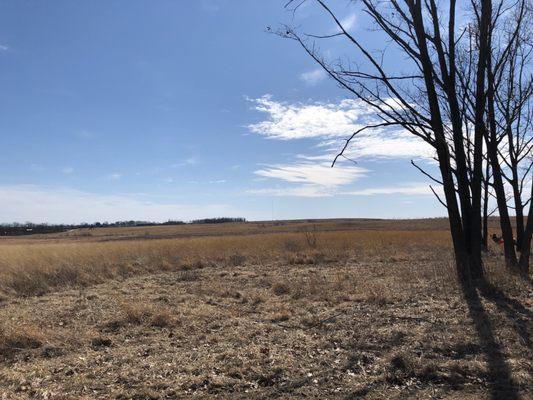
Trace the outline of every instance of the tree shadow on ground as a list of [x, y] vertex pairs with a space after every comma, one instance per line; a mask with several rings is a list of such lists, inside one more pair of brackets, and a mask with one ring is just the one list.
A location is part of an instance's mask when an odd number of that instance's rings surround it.
[[[467, 304], [469, 315], [473, 322], [483, 353], [485, 354], [490, 382], [491, 399], [507, 399], [511, 400], [520, 398], [516, 383], [512, 380], [511, 371], [505, 356], [502, 346], [496, 337], [493, 325], [488, 314], [483, 307], [480, 294], [494, 302], [499, 309], [505, 312], [510, 319], [516, 322], [519, 309], [522, 313], [528, 311], [519, 303], [507, 297], [486, 280], [482, 279], [475, 285], [463, 284], [462, 289]], [[517, 330], [524, 340], [529, 344], [529, 335], [527, 335], [527, 330]]]
[[[502, 313], [513, 327], [520, 339], [521, 344], [531, 350], [531, 332], [533, 316], [533, 312], [527, 308], [517, 300], [508, 296], [500, 289], [485, 279], [481, 279], [472, 285], [465, 284], [462, 289], [467, 307], [468, 314], [474, 326], [479, 345], [475, 347], [477, 352], [485, 356], [487, 371], [485, 376], [488, 386], [489, 394], [491, 399], [508, 399], [512, 400], [521, 398], [519, 386], [513, 379], [512, 373], [502, 341], [498, 331], [489, 313], [483, 306], [483, 300], [494, 304], [498, 311]], [[464, 390], [463, 384], [472, 383], [466, 375], [463, 381], [454, 376], [449, 377], [441, 376], [424, 375], [417, 371], [416, 378], [426, 383], [431, 382], [437, 384], [442, 384], [450, 390]], [[386, 377], [379, 377], [347, 395], [344, 399], [362, 399], [380, 387], [386, 387], [389, 383]], [[493, 314], [492, 318], [496, 318]]]
[[495, 286], [486, 280], [481, 282], [478, 286], [479, 291], [484, 298], [495, 304], [499, 311], [503, 312], [514, 326], [524, 345], [528, 347], [528, 349], [532, 349], [532, 344], [529, 331], [532, 327], [533, 313], [525, 307], [517, 300], [509, 297], [500, 289]]

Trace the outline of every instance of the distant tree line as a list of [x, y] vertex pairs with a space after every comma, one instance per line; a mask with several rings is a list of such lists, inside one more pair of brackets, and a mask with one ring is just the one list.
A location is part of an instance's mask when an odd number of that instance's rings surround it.
[[199, 219], [191, 221], [192, 224], [210, 224], [225, 223], [229, 223], [246, 222], [246, 218], [235, 218], [221, 217], [219, 218], [215, 218]]
[[156, 226], [173, 225], [196, 224], [212, 224], [221, 223], [246, 222], [246, 218], [217, 217], [219, 218], [210, 218], [193, 220], [189, 222], [178, 220], [170, 220], [161, 223], [148, 221], [138, 221], [132, 220], [124, 221], [71, 224], [57, 224], [41, 223], [39, 224], [30, 222], [20, 223], [15, 222], [11, 223], [0, 223], [0, 236], [11, 236], [37, 234], [55, 233], [64, 232], [75, 229], [89, 229], [100, 228], [123, 227], [137, 227]]

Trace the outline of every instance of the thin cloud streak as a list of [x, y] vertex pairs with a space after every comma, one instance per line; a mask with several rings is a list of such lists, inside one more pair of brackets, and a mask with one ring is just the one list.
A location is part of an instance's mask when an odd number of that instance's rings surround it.
[[332, 168], [328, 165], [324, 163], [314, 163], [303, 162], [299, 163], [269, 166], [254, 172], [257, 175], [268, 178], [272, 178], [282, 180], [287, 182], [296, 183], [312, 184], [326, 187], [335, 187], [352, 183], [361, 177], [363, 177], [368, 170], [358, 167], [342, 167]]
[[[349, 191], [340, 191], [336, 188], [330, 188], [318, 185], [302, 185], [298, 187], [266, 188], [261, 189], [249, 190], [245, 193], [256, 195], [264, 195], [280, 197], [330, 197], [339, 195], [348, 196], [373, 196], [394, 195], [417, 196], [424, 196], [433, 195], [428, 185], [424, 183], [415, 183], [410, 185], [398, 186], [368, 188]], [[439, 187], [435, 188], [438, 195], [442, 194], [442, 188]]]
[[[358, 190], [343, 192], [339, 193], [345, 195], [360, 196], [365, 196], [398, 195], [411, 195], [420, 196], [433, 195], [430, 188], [428, 184], [420, 183], [421, 184], [416, 184], [400, 186], [381, 187], [373, 188], [367, 188]], [[438, 187], [434, 189], [439, 195], [442, 191], [442, 187]]]

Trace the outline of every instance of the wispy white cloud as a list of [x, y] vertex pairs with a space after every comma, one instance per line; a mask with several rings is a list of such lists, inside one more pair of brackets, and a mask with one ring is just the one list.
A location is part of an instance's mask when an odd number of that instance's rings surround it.
[[17, 185], [15, 186], [0, 186], [0, 221], [4, 222], [23, 221], [58, 223], [70, 223], [123, 220], [140, 220], [163, 221], [170, 219], [181, 219], [186, 220], [227, 215], [242, 216], [242, 210], [236, 210], [229, 206], [224, 204], [197, 205], [193, 204], [163, 203], [152, 201], [141, 195], [110, 195], [91, 193], [65, 188], [50, 187], [27, 185]]
[[[265, 166], [255, 171], [256, 175], [285, 182], [285, 186], [250, 190], [248, 193], [275, 196], [326, 197], [339, 195], [350, 196], [401, 195], [418, 196], [432, 194], [427, 184], [399, 183], [395, 186], [355, 189], [353, 184], [361, 178], [366, 176], [371, 172], [348, 161], [362, 159], [372, 161], [405, 158], [418, 158], [428, 161], [434, 156], [434, 150], [420, 139], [401, 129], [376, 129], [359, 133], [344, 153], [346, 158], [341, 158], [333, 169], [330, 164], [345, 143], [345, 139], [364, 126], [377, 122], [377, 118], [373, 109], [361, 101], [346, 99], [338, 102], [320, 103], [295, 103], [291, 104], [277, 101], [268, 95], [252, 100], [256, 110], [266, 114], [267, 118], [257, 123], [249, 125], [251, 131], [271, 139], [282, 140], [315, 139], [315, 154], [309, 155], [302, 154], [296, 155], [293, 162]], [[394, 107], [395, 103], [392, 98], [390, 102]]]
[[348, 135], [355, 129], [362, 126], [359, 121], [372, 113], [364, 103], [349, 99], [336, 103], [301, 103], [291, 104], [275, 101], [269, 94], [252, 100], [254, 109], [268, 115], [268, 119], [248, 126], [252, 132], [274, 139], [285, 140], [311, 138], [320, 138], [343, 137]]
[[[428, 185], [423, 183], [414, 183], [409, 185], [367, 188], [363, 189], [348, 191], [343, 191], [338, 188], [325, 187], [320, 185], [314, 185], [310, 184], [293, 187], [283, 187], [256, 189], [247, 191], [248, 194], [273, 196], [282, 197], [329, 197], [338, 195], [351, 196], [373, 196], [394, 195], [417, 196], [422, 196], [433, 195]], [[442, 194], [442, 189], [439, 187], [435, 188], [437, 194]]]
[[[369, 124], [376, 122], [375, 111], [362, 101], [346, 99], [336, 103], [299, 103], [291, 104], [275, 101], [271, 96], [268, 95], [252, 100], [255, 110], [267, 114], [268, 118], [257, 123], [248, 126], [251, 131], [269, 138], [281, 140], [310, 139], [321, 139], [320, 146], [324, 148], [327, 154], [319, 155], [315, 160], [331, 160], [343, 144], [343, 140], [348, 137], [355, 131]], [[433, 148], [420, 139], [401, 129], [374, 129], [361, 132], [351, 143], [346, 155], [351, 158], [397, 158], [401, 157], [418, 158], [429, 158], [433, 156], [434, 152]]]
[[[352, 141], [343, 154], [347, 158], [352, 160], [367, 159], [399, 159], [401, 158], [414, 159], [420, 158], [431, 162], [434, 155], [434, 149], [422, 140], [419, 140], [408, 133], [400, 130], [401, 131], [377, 131], [372, 134], [362, 134]], [[323, 154], [313, 155], [298, 155], [299, 158], [307, 160], [327, 161], [331, 162], [339, 152], [346, 142], [337, 138], [319, 143], [318, 147], [323, 150]]]
[[74, 168], [72, 167], [66, 167], [61, 170], [62, 173], [68, 175], [73, 173], [74, 172]]
[[[412, 195], [417, 196], [424, 195], [433, 195], [430, 188], [428, 184], [424, 183], [414, 183], [414, 184], [395, 186], [368, 188], [350, 191], [343, 192], [340, 194], [346, 195], [361, 196], [402, 195]], [[441, 187], [435, 187], [435, 191], [440, 194], [442, 191]]]
[[9, 49], [10, 48], [6, 45], [2, 44], [0, 44], [0, 52], [3, 51], [8, 51]]
[[338, 193], [340, 187], [350, 184], [365, 176], [367, 170], [363, 168], [354, 166], [339, 166], [335, 168], [331, 168], [329, 164], [324, 162], [310, 162], [301, 160], [294, 163], [282, 164], [265, 166], [253, 173], [259, 176], [280, 181], [291, 184], [290, 186], [249, 190], [246, 193], [259, 195], [280, 196], [317, 197], [329, 197]]
[[324, 80], [327, 76], [326, 72], [321, 68], [318, 68], [313, 70], [305, 72], [301, 74], [300, 75], [300, 79], [308, 85], [313, 86]]
[[[404, 131], [381, 131], [374, 134], [367, 134], [359, 136], [353, 141], [353, 145], [348, 148], [346, 155], [350, 158], [360, 158], [364, 157], [371, 158], [421, 158], [430, 159], [434, 154], [434, 149], [425, 142]], [[339, 150], [341, 143], [335, 146], [334, 150]]]
[[367, 173], [366, 169], [358, 167], [342, 167], [332, 168], [328, 165], [323, 163], [299, 162], [299, 163], [281, 165], [267, 166], [259, 170], [255, 171], [255, 174], [264, 177], [277, 179], [292, 183], [296, 183], [317, 185], [330, 188], [348, 184], [353, 182]]

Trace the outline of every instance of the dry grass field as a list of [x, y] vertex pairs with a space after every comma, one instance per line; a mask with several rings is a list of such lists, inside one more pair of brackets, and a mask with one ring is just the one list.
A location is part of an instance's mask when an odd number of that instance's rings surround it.
[[533, 398], [533, 354], [530, 336], [533, 332], [533, 289], [532, 282], [506, 275], [499, 249], [494, 245], [486, 256], [487, 280], [475, 294], [466, 298], [454, 277], [451, 248], [445, 220], [391, 221], [367, 220], [335, 220], [329, 221], [196, 225], [78, 230], [64, 233], [0, 239], [0, 394], [2, 399], [145, 399], [228, 398], [398, 399], [402, 398], [501, 399]]

